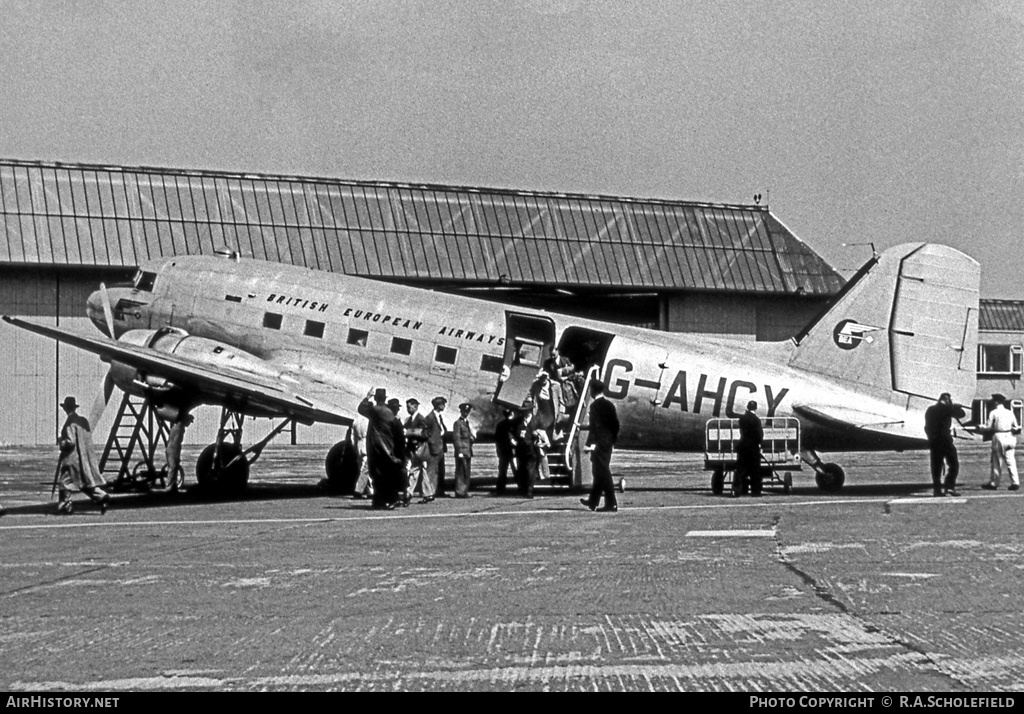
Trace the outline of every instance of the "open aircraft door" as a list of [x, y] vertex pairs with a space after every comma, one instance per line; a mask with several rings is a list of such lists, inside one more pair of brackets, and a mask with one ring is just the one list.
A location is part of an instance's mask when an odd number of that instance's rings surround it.
[[546, 359], [550, 357], [555, 340], [555, 322], [546, 316], [506, 311], [505, 321], [506, 327], [502, 373], [495, 395], [495, 402], [504, 406], [519, 407], [529, 395], [533, 384]]

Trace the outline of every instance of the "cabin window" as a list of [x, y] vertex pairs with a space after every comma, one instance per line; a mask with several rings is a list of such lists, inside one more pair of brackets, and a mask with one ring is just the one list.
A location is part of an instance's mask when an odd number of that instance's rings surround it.
[[978, 345], [978, 374], [1011, 374], [1018, 375], [1022, 372], [1024, 349], [1021, 345]]
[[503, 360], [501, 356], [483, 355], [481, 361], [480, 367], [481, 371], [496, 373], [501, 373], [503, 366]]
[[225, 295], [225, 300], [232, 302], [241, 303], [242, 299], [240, 296], [227, 294], [229, 295]]
[[276, 330], [281, 329], [283, 316], [281, 314], [266, 312], [263, 319], [263, 327]]
[[348, 333], [347, 344], [365, 347], [367, 343], [368, 335], [367, 331], [356, 329], [350, 329]]
[[405, 338], [395, 337], [392, 340], [391, 349], [390, 352], [403, 355], [410, 355], [412, 347], [412, 340]]
[[144, 271], [139, 271], [136, 277], [134, 286], [138, 291], [152, 292], [153, 290], [157, 274], [152, 272]]
[[435, 352], [435, 361], [440, 363], [454, 365], [456, 364], [458, 350], [454, 348], [438, 345]]
[[325, 323], [311, 320], [306, 320], [305, 324], [304, 333], [307, 336], [318, 338], [322, 338], [325, 330]]
[[523, 365], [540, 367], [543, 345], [533, 342], [517, 340], [513, 357], [513, 364], [516, 365], [523, 364]]

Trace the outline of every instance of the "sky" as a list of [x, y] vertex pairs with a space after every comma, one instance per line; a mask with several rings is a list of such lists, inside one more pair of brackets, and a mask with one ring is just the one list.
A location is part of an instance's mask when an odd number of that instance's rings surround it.
[[773, 214], [846, 276], [866, 260], [875, 248], [922, 240], [949, 244], [980, 260], [983, 297], [1024, 299], [1024, 8], [1020, 0], [788, 0], [632, 2], [628, 0], [306, 0], [123, 0], [0, 0], [0, 155], [4, 158], [270, 173], [740, 203], [765, 195]]

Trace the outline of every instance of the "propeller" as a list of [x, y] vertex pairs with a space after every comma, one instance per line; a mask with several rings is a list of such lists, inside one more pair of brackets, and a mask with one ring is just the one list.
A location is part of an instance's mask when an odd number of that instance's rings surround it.
[[100, 289], [103, 299], [103, 308], [106, 321], [108, 335], [111, 339], [115, 339], [114, 320], [109, 297], [105, 283], [100, 282]]
[[100, 419], [101, 419], [115, 387], [115, 384], [109, 370], [104, 378], [101, 390], [91, 405], [88, 417], [90, 427], [95, 431]]
[[[109, 370], [105, 376], [99, 393], [91, 406], [88, 416], [90, 427], [95, 430], [109, 402], [115, 386], [113, 379]], [[105, 283], [101, 282], [99, 287], [103, 300], [103, 310], [105, 318], [108, 336], [112, 339], [116, 339], [114, 327], [114, 319], [109, 297]]]

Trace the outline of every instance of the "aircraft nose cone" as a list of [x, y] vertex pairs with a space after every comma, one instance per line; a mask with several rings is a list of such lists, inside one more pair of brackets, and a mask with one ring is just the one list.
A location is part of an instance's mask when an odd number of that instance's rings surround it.
[[94, 291], [88, 298], [86, 304], [86, 313], [89, 318], [99, 329], [105, 333], [107, 331], [103, 306], [103, 294], [99, 291]]

